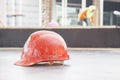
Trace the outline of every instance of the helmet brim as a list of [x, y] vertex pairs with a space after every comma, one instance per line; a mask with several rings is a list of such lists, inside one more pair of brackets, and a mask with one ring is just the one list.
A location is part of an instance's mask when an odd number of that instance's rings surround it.
[[21, 59], [22, 60], [17, 60], [19, 61], [15, 62], [15, 65], [22, 66], [31, 66], [35, 64], [37, 63], [35, 63]]

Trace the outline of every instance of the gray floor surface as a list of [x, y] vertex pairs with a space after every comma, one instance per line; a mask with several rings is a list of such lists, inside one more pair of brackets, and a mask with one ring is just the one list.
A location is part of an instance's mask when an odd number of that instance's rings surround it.
[[12, 50], [2, 51], [1, 49], [0, 54], [0, 80], [120, 80], [120, 51], [118, 50], [114, 51], [116, 50], [97, 51], [78, 51], [80, 50], [75, 51], [73, 50], [69, 51], [69, 52], [71, 59], [67, 61], [65, 61], [64, 65], [60, 65], [56, 64], [57, 65], [51, 65], [53, 66], [46, 64], [39, 64], [34, 66], [28, 67], [23, 67], [14, 65], [14, 61], [15, 62], [19, 59], [21, 54], [21, 50], [17, 50], [13, 51]]

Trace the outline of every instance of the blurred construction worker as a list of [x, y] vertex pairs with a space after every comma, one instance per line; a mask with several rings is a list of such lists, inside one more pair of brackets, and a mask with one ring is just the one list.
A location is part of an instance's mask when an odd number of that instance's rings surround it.
[[87, 24], [86, 25], [90, 26], [94, 25], [94, 13], [96, 9], [97, 8], [93, 5], [92, 5], [88, 7], [79, 12], [78, 17], [78, 21], [83, 21]]

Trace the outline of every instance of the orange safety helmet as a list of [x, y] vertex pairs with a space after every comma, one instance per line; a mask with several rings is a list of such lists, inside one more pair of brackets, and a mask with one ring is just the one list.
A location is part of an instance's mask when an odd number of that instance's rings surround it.
[[43, 31], [39, 31], [32, 33], [26, 42], [22, 51], [21, 59], [15, 63], [16, 65], [27, 66], [33, 65], [38, 63], [41, 62], [46, 62], [61, 61], [68, 60], [69, 58], [67, 46], [64, 40], [59, 34], [52, 31], [41, 30]]

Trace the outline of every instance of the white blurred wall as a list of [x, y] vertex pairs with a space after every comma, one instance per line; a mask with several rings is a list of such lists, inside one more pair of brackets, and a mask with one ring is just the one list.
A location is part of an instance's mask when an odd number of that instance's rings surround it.
[[[6, 0], [0, 0], [0, 20], [4, 26], [5, 24], [6, 26], [6, 6], [4, 5], [6, 2]], [[0, 25], [1, 27], [1, 22]]]
[[39, 9], [39, 0], [0, 0], [0, 19], [3, 23], [5, 26], [30, 26], [28, 27], [38, 26], [40, 22], [39, 20], [40, 16]]

